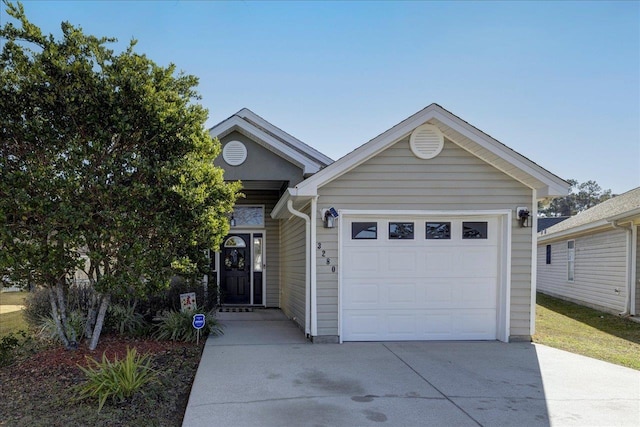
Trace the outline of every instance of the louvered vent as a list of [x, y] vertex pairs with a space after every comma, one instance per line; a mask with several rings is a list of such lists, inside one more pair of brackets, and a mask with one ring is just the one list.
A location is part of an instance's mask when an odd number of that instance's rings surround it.
[[223, 158], [226, 163], [232, 166], [237, 166], [241, 164], [246, 160], [247, 156], [247, 150], [245, 146], [242, 142], [238, 141], [231, 141], [225, 145], [223, 149]]
[[422, 159], [430, 159], [435, 157], [442, 151], [444, 144], [444, 138], [442, 133], [436, 126], [428, 124], [424, 124], [415, 129], [410, 136], [410, 147], [415, 156]]

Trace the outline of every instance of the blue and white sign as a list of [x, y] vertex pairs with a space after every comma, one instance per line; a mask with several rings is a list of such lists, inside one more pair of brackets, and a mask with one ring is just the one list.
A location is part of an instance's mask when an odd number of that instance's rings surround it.
[[205, 324], [205, 315], [203, 314], [194, 314], [192, 324], [194, 328], [199, 330], [203, 328]]

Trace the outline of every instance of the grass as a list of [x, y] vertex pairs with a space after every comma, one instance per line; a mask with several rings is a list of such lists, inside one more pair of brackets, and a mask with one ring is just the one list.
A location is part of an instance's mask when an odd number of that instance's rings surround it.
[[611, 314], [605, 313], [586, 307], [537, 293], [536, 332], [533, 338], [534, 342], [616, 364], [640, 370], [640, 323]]
[[7, 306], [21, 306], [24, 304], [24, 300], [28, 294], [28, 292], [0, 292], [0, 338], [12, 332], [16, 332], [20, 330], [27, 330], [28, 326], [21, 310], [15, 311], [5, 312], [9, 307]]

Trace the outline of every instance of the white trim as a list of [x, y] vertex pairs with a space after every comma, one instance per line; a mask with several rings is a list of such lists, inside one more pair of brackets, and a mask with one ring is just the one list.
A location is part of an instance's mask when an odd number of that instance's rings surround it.
[[[318, 188], [346, 173], [408, 135], [416, 128], [430, 120], [435, 119], [455, 131], [468, 138], [480, 146], [512, 165], [514, 169], [518, 169], [545, 185], [538, 189], [540, 195], [568, 195], [568, 183], [529, 160], [445, 110], [437, 104], [432, 104], [386, 131], [320, 171], [296, 186], [295, 195], [302, 196], [311, 196], [317, 194]], [[507, 170], [494, 164], [488, 160], [484, 160], [520, 182], [523, 182]], [[530, 184], [522, 183], [531, 189]]]
[[247, 108], [242, 108], [236, 115], [250, 120], [256, 123], [260, 126], [263, 127], [280, 138], [285, 140], [290, 144], [320, 161], [329, 164], [333, 163], [333, 159], [332, 159], [313, 148], [277, 127], [270, 123]]
[[317, 304], [317, 260], [316, 256], [317, 232], [317, 202], [318, 196], [316, 196], [311, 199], [310, 212], [310, 249], [309, 253], [310, 261], [310, 271], [307, 273], [310, 274], [310, 292], [311, 296], [310, 307], [311, 308], [310, 317], [311, 336], [317, 336], [317, 313], [318, 309]]
[[255, 142], [274, 152], [289, 161], [302, 168], [305, 174], [317, 172], [323, 166], [319, 163], [313, 162], [312, 160], [275, 138], [238, 116], [233, 116], [228, 119], [220, 123], [209, 130], [211, 136], [216, 137], [235, 130], [242, 130], [249, 133], [255, 138]]
[[638, 236], [638, 226], [634, 223], [631, 224], [632, 230], [631, 260], [631, 275], [630, 298], [630, 314], [635, 316], [639, 314], [638, 311], [638, 307], [636, 307], [636, 293], [638, 284], [637, 269], [637, 258]]
[[611, 225], [611, 223], [603, 219], [590, 223], [568, 229], [547, 235], [544, 230], [538, 234], [538, 242], [541, 243], [549, 241], [562, 240], [566, 240], [567, 237], [575, 235], [582, 234], [593, 231], [601, 227], [604, 230], [613, 228]]
[[532, 218], [531, 233], [532, 238], [531, 261], [531, 293], [530, 324], [530, 334], [532, 337], [535, 333], [536, 309], [537, 273], [537, 253], [538, 249], [537, 244], [537, 233], [533, 230], [537, 230], [537, 226], [538, 218], [537, 219], [538, 208], [536, 190], [532, 189], [532, 206], [529, 217]]
[[498, 297], [496, 315], [496, 339], [505, 342], [509, 342], [511, 309], [510, 301], [511, 289], [511, 264], [512, 226], [512, 213], [511, 209], [501, 210], [471, 210], [467, 211], [451, 210], [408, 210], [400, 211], [378, 210], [364, 210], [343, 209], [339, 210], [338, 225], [338, 325], [339, 343], [343, 342], [342, 306], [343, 282], [342, 258], [344, 251], [343, 229], [345, 217], [430, 217], [492, 217], [498, 219], [498, 227], [503, 238], [498, 240], [500, 259], [500, 276], [498, 280]]

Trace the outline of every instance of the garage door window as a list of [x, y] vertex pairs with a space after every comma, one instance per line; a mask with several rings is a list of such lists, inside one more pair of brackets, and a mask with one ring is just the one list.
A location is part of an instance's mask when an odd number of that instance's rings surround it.
[[487, 222], [463, 222], [463, 232], [462, 239], [487, 239]]
[[396, 239], [414, 239], [414, 222], [389, 222], [389, 239], [393, 240]]
[[441, 239], [445, 240], [451, 238], [451, 222], [426, 222], [426, 239]]
[[352, 222], [352, 233], [351, 237], [355, 240], [366, 239], [377, 239], [377, 222]]

